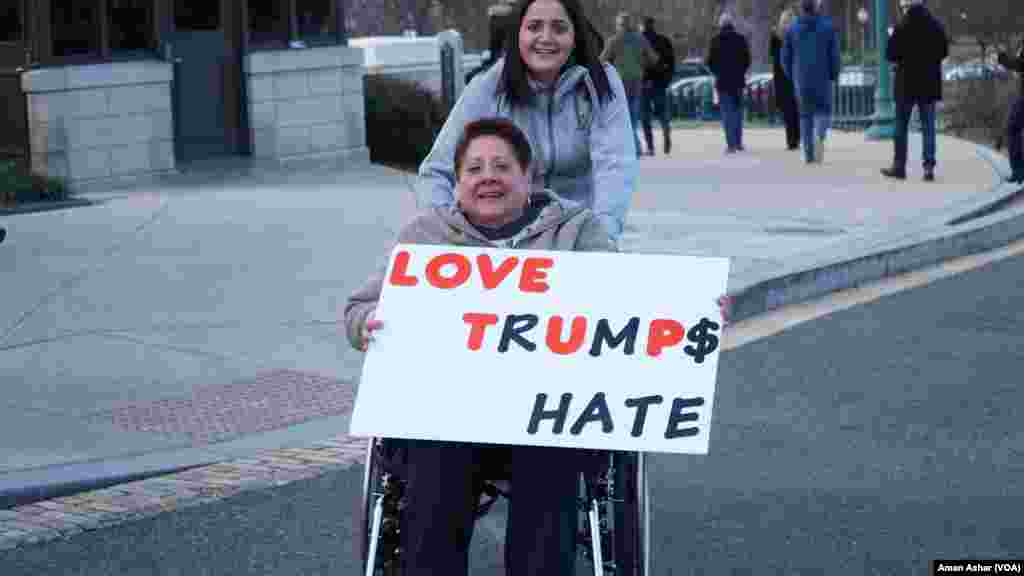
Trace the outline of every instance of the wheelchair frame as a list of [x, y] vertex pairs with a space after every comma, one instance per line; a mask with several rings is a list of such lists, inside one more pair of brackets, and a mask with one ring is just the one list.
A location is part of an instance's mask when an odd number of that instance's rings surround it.
[[[591, 564], [594, 576], [648, 576], [650, 572], [650, 503], [645, 453], [606, 452], [607, 460], [592, 474], [583, 473], [583, 496], [578, 498], [578, 508], [584, 519], [583, 526], [577, 533], [577, 550]], [[405, 504], [404, 482], [397, 474], [385, 470], [385, 439], [370, 438], [367, 444], [362, 497], [362, 534], [361, 551], [365, 576], [401, 576], [400, 515]], [[493, 479], [484, 482], [482, 496], [487, 499], [477, 507], [477, 518], [484, 516], [499, 498], [510, 497]]]

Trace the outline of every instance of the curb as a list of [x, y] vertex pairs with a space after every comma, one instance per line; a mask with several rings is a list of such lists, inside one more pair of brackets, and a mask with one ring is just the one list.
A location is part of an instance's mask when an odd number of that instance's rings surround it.
[[[941, 226], [922, 230], [922, 234], [930, 236], [927, 240], [909, 243], [893, 243], [893, 247], [855, 258], [780, 276], [759, 282], [729, 295], [732, 299], [732, 320], [737, 321], [753, 317], [783, 306], [818, 298], [827, 294], [935, 265], [948, 260], [1002, 247], [1024, 237], [1024, 210], [1014, 210], [1013, 215], [995, 214], [1010, 203], [1024, 196], [1024, 190], [1017, 190], [966, 215], [944, 222]], [[981, 219], [989, 221], [949, 235], [950, 228]]]
[[342, 435], [304, 448], [289, 448], [258, 451], [251, 456], [190, 469], [170, 475], [151, 478], [0, 511], [0, 552], [31, 545], [69, 538], [81, 533], [151, 517], [163, 513], [217, 501], [245, 492], [275, 487], [318, 476], [328, 472], [347, 469], [364, 460], [367, 439]]
[[50, 211], [80, 207], [91, 206], [98, 203], [96, 201], [82, 198], [77, 198], [61, 201], [29, 202], [7, 207], [0, 208], [0, 216], [11, 216], [15, 215]]

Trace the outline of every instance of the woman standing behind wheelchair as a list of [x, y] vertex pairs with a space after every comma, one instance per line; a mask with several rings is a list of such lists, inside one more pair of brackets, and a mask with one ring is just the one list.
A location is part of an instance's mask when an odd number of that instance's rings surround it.
[[[468, 553], [474, 522], [484, 459], [507, 459], [510, 465], [512, 491], [506, 537], [507, 574], [536, 576], [572, 574], [575, 560], [578, 474], [584, 465], [585, 452], [562, 448], [483, 445], [451, 442], [409, 441], [406, 464], [408, 505], [401, 522], [402, 571], [406, 576], [432, 574], [454, 576], [468, 572]], [[534, 161], [530, 144], [523, 132], [507, 119], [485, 118], [468, 123], [454, 149], [455, 205], [430, 207], [399, 231], [398, 243], [583, 251], [615, 251], [615, 247], [604, 227], [590, 210], [545, 190], [533, 190]], [[364, 351], [381, 323], [373, 317], [386, 271], [382, 266], [348, 301], [344, 312], [348, 338], [354, 347]]]
[[467, 123], [482, 117], [507, 117], [527, 134], [537, 154], [539, 185], [566, 199], [574, 200], [593, 210], [614, 238], [620, 237], [633, 190], [637, 165], [636, 152], [624, 86], [614, 67], [600, 63], [578, 0], [520, 0], [516, 10], [518, 24], [511, 27], [502, 58], [468, 85], [450, 113], [432, 149], [420, 166], [420, 198], [435, 207], [453, 203], [456, 175], [452, 167], [456, 141]]

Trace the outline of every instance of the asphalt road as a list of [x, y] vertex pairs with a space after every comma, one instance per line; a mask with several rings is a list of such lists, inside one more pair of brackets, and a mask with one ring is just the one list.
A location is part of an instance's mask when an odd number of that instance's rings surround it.
[[[654, 574], [928, 574], [933, 558], [1024, 558], [1024, 290], [1024, 258], [1019, 257], [814, 320], [722, 355], [709, 456], [654, 456], [651, 460]], [[0, 553], [1, 575], [234, 574], [358, 574], [352, 519], [361, 485], [359, 468], [78, 536], [69, 540]], [[501, 575], [499, 548], [492, 538], [494, 518], [474, 550], [474, 574]]]

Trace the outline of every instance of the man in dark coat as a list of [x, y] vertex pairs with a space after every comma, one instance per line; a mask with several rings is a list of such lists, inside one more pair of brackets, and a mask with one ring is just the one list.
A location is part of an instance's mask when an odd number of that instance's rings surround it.
[[746, 82], [746, 74], [751, 64], [751, 56], [749, 44], [745, 37], [738, 33], [734, 27], [731, 14], [724, 11], [719, 19], [720, 31], [712, 40], [706, 62], [707, 66], [715, 77], [715, 88], [719, 94], [722, 121], [727, 143], [726, 153], [730, 154], [743, 150], [742, 139], [743, 120], [742, 97]]
[[652, 157], [654, 153], [652, 115], [657, 118], [662, 128], [664, 154], [669, 155], [671, 147], [670, 113], [667, 100], [667, 89], [672, 80], [675, 64], [675, 55], [671, 41], [665, 36], [656, 32], [654, 18], [647, 16], [643, 22], [643, 34], [658, 55], [658, 62], [645, 70], [644, 81], [643, 101], [641, 105], [641, 119], [648, 152]]
[[904, 12], [888, 41], [887, 50], [888, 60], [896, 64], [894, 95], [896, 107], [895, 150], [893, 166], [882, 170], [882, 174], [890, 178], [905, 179], [908, 143], [908, 128], [913, 108], [917, 106], [922, 132], [924, 181], [933, 181], [936, 162], [936, 102], [942, 101], [942, 62], [949, 54], [949, 39], [941, 23], [924, 7], [924, 0], [900, 0], [901, 8]]
[[1012, 173], [1007, 181], [1013, 183], [1024, 184], [1024, 151], [1022, 151], [1022, 132], [1024, 132], [1024, 44], [1023, 42], [1015, 58], [1010, 56], [1006, 53], [1000, 53], [998, 59], [999, 63], [1006, 68], [1014, 71], [1021, 75], [1019, 94], [1013, 106], [1009, 119], [1007, 131], [1008, 141], [1008, 149]]

